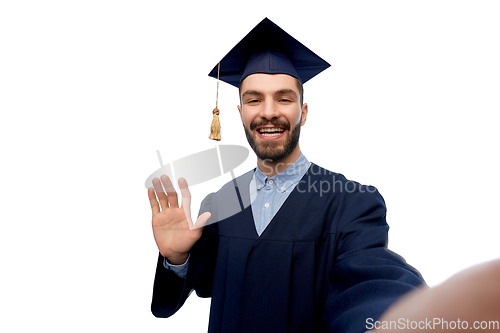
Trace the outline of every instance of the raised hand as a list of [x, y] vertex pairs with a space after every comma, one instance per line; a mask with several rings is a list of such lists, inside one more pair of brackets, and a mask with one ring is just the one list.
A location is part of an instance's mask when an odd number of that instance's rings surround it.
[[[148, 188], [148, 195], [152, 211], [152, 224], [154, 237], [161, 255], [166, 258], [173, 264], [183, 264], [187, 259], [190, 250], [195, 243], [201, 236], [202, 232], [202, 228], [210, 217], [210, 213], [205, 213], [199, 216], [195, 224], [192, 223], [190, 208], [191, 197], [186, 180], [182, 178], [179, 179], [179, 184], [182, 196], [182, 206], [179, 207], [177, 194], [170, 180], [167, 176], [161, 176], [161, 181], [157, 178], [153, 179], [153, 188]], [[161, 182], [165, 186], [166, 194], [162, 188]]]

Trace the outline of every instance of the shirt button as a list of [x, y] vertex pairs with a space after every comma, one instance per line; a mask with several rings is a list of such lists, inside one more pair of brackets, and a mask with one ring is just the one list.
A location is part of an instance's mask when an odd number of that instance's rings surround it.
[[281, 188], [281, 191], [285, 191], [283, 190], [285, 189], [283, 185]]
[[262, 188], [262, 185], [259, 185], [258, 187], [259, 189]]
[[269, 180], [269, 184], [273, 184], [275, 182], [272, 180], [273, 179]]
[[265, 208], [268, 208], [269, 207], [269, 203], [266, 203], [265, 206]]

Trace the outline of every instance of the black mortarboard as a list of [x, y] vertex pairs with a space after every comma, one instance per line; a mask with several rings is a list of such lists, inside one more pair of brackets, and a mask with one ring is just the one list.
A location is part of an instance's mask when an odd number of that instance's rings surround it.
[[[255, 27], [235, 46], [229, 52], [213, 69], [208, 75], [221, 80], [238, 88], [243, 80], [249, 75], [257, 73], [276, 74], [288, 74], [298, 79], [303, 84], [330, 66], [328, 63], [267, 18], [265, 18]], [[216, 100], [216, 107], [213, 111], [213, 118], [210, 139], [220, 140], [220, 132], [219, 113]]]
[[321, 72], [330, 66], [328, 63], [267, 18], [265, 18], [244, 37], [220, 62], [220, 70], [218, 74], [218, 63], [209, 74], [209, 76], [215, 77], [238, 88], [243, 79], [251, 74], [257, 73], [280, 74], [287, 74], [298, 78], [302, 84]]

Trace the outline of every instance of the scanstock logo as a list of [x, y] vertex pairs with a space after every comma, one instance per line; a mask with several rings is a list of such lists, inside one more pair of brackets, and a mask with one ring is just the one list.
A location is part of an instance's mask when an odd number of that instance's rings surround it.
[[[225, 174], [230, 173], [232, 180], [224, 186], [222, 190], [218, 192], [218, 199], [222, 204], [218, 205], [216, 215], [212, 215], [205, 225], [221, 221], [240, 212], [250, 205], [256, 199], [255, 186], [255, 180], [250, 176], [254, 174], [249, 172], [242, 177], [235, 178], [233, 170], [245, 162], [249, 154], [249, 150], [245, 147], [237, 145], [217, 145], [213, 148], [189, 155], [164, 165], [159, 151], [157, 151], [160, 164], [160, 168], [155, 171], [149, 176], [145, 182], [145, 188], [154, 188], [152, 180], [156, 178], [161, 179], [161, 176], [166, 175], [173, 181], [180, 178], [185, 178], [189, 187], [209, 181]], [[191, 227], [197, 228], [192, 222], [190, 208], [191, 202], [191, 197], [189, 194], [189, 198], [183, 198], [183, 207]]]
[[167, 175], [171, 180], [183, 178], [188, 181], [189, 186], [193, 186], [213, 179], [230, 172], [233, 179], [235, 178], [233, 170], [240, 165], [247, 159], [249, 152], [246, 147], [237, 145], [216, 145], [216, 147], [193, 154], [179, 159], [168, 164], [164, 165], [158, 150], [157, 152], [161, 167], [150, 175], [145, 182], [145, 188], [153, 187], [152, 180], [155, 178], [159, 178], [163, 175]]

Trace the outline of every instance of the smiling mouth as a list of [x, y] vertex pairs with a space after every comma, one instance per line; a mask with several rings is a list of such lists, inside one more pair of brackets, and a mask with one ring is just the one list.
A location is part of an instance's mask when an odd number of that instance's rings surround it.
[[285, 129], [281, 127], [260, 127], [262, 128], [258, 128], [257, 131], [261, 136], [268, 138], [272, 138], [281, 136], [285, 131]]

